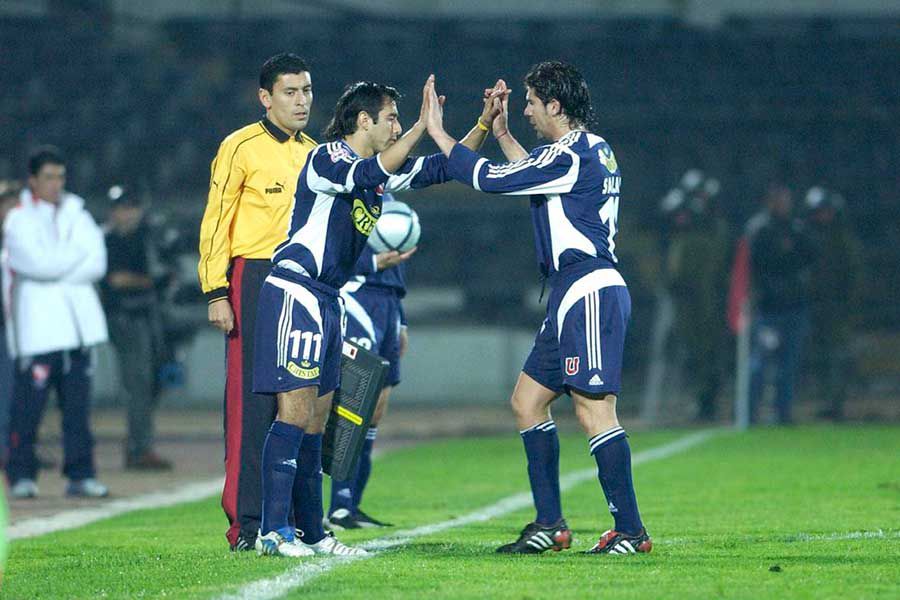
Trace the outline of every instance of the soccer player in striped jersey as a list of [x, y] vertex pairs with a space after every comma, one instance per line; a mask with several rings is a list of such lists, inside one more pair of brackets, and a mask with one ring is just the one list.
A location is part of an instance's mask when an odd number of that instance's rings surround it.
[[532, 553], [569, 548], [571, 535], [561, 512], [558, 463], [559, 443], [549, 405], [564, 393], [571, 394], [579, 421], [587, 433], [590, 451], [597, 463], [599, 479], [615, 524], [587, 553], [648, 553], [653, 545], [640, 518], [631, 477], [631, 454], [625, 433], [617, 420], [616, 403], [621, 384], [621, 367], [626, 326], [631, 308], [627, 286], [616, 268], [615, 244], [621, 176], [617, 162], [608, 142], [588, 130], [593, 117], [588, 87], [581, 74], [571, 65], [554, 61], [536, 64], [526, 76], [526, 116], [540, 136], [550, 142], [527, 153], [507, 129], [506, 95], [492, 101], [503, 108], [492, 124], [495, 136], [510, 163], [495, 163], [460, 145], [443, 130], [442, 107], [432, 99], [427, 118], [429, 133], [449, 160], [448, 170], [453, 178], [488, 194], [529, 195], [540, 269], [551, 285], [547, 314], [510, 399], [528, 458], [528, 472], [537, 513], [536, 520], [525, 527], [516, 541], [497, 548], [500, 553]]
[[[425, 84], [419, 119], [402, 138], [395, 88], [365, 81], [349, 86], [339, 100], [325, 137], [331, 141], [312, 150], [299, 178], [286, 241], [277, 247], [271, 260], [275, 265], [260, 290], [255, 345], [254, 392], [276, 395], [278, 412], [265, 441], [262, 460], [263, 498], [261, 533], [256, 542], [257, 553], [294, 557], [312, 554], [365, 555], [364, 549], [348, 547], [323, 531], [321, 437], [331, 406], [333, 393], [340, 383], [342, 316], [338, 290], [348, 281], [381, 212], [383, 193], [427, 186], [449, 180], [446, 157], [441, 154], [409, 159], [408, 155], [424, 133], [429, 102], [444, 102], [433, 93], [433, 75]], [[488, 127], [474, 127], [464, 141], [471, 149], [480, 147]], [[482, 120], [489, 123], [498, 111], [491, 102], [485, 102]], [[289, 526], [288, 517], [293, 507], [296, 529]]]

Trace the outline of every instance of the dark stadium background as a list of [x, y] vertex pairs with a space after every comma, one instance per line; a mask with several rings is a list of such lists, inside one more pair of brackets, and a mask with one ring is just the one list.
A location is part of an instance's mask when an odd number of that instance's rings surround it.
[[[875, 14], [852, 10], [854, 2], [837, 3], [835, 12], [742, 11], [739, 7], [712, 23], [684, 19], [687, 2], [655, 3], [663, 8], [622, 15], [613, 3], [562, 3], [555, 13], [511, 10], [473, 19], [474, 2], [464, 2], [457, 13], [429, 8], [429, 2], [398, 3], [399, 11], [360, 2], [202, 3], [193, 11], [181, 11], [175, 2], [148, 3], [161, 7], [142, 12], [115, 1], [0, 2], [0, 178], [23, 178], [27, 153], [39, 144], [56, 143], [70, 157], [68, 189], [86, 197], [96, 218], [102, 220], [108, 208], [104, 196], [110, 184], [123, 183], [140, 192], [168, 233], [169, 261], [177, 266], [181, 284], [169, 298], [182, 341], [188, 386], [168, 399], [171, 404], [216, 403], [220, 397], [221, 344], [205, 323], [205, 306], [192, 270], [211, 161], [220, 140], [232, 130], [263, 115], [256, 97], [258, 66], [270, 55], [288, 49], [310, 61], [316, 98], [309, 133], [318, 137], [343, 86], [360, 78], [390, 83], [405, 94], [400, 112], [407, 126], [415, 118], [422, 81], [433, 71], [447, 100], [447, 130], [461, 136], [478, 114], [481, 90], [501, 76], [513, 85], [513, 130], [526, 146], [535, 141], [523, 117], [522, 76], [531, 64], [550, 57], [576, 62], [591, 85], [599, 132], [613, 145], [624, 176], [617, 250], [636, 305], [627, 350], [628, 377], [639, 391], [646, 363], [661, 245], [659, 201], [688, 168], [698, 167], [722, 181], [720, 203], [735, 239], [774, 177], [789, 182], [798, 201], [809, 186], [822, 185], [840, 191], [847, 199], [847, 216], [864, 244], [868, 279], [858, 308], [861, 324], [856, 337], [859, 370], [858, 391], [886, 409], [900, 387], [900, 367], [894, 357], [900, 346], [900, 60], [900, 12], [889, 2]], [[526, 200], [484, 196], [458, 185], [445, 185], [411, 197], [424, 225], [420, 252], [409, 265], [412, 348], [429, 361], [410, 361], [410, 386], [397, 392], [400, 402], [427, 402], [433, 394], [417, 383], [470, 355], [503, 353], [501, 375], [483, 382], [465, 365], [455, 379], [460, 384], [437, 398], [501, 403], [543, 314]], [[113, 402], [114, 374], [97, 381], [102, 401]], [[488, 141], [486, 153], [499, 157], [496, 145]]]

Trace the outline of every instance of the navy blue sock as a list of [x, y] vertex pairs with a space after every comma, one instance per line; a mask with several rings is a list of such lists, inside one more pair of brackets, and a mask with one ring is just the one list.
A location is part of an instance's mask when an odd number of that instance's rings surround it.
[[356, 511], [360, 505], [362, 496], [370, 476], [372, 468], [372, 462], [371, 457], [375, 440], [377, 435], [377, 427], [370, 427], [367, 432], [366, 440], [365, 440], [357, 474], [352, 486], [352, 495], [353, 511]]
[[356, 475], [352, 475], [350, 479], [342, 480], [332, 479], [331, 484], [330, 505], [329, 514], [332, 514], [339, 509], [345, 509], [352, 513], [353, 511], [353, 496], [352, 485]]
[[631, 452], [624, 429], [617, 426], [590, 438], [589, 445], [598, 467], [598, 476], [607, 501], [609, 510], [615, 521], [614, 529], [619, 532], [634, 535], [639, 534], [643, 526], [638, 510], [631, 473]]
[[297, 453], [305, 434], [301, 428], [281, 421], [274, 421], [271, 426], [265, 440], [262, 459], [262, 490], [263, 494], [261, 528], [263, 534], [276, 530], [289, 540], [294, 540], [294, 533], [288, 521], [291, 504], [292, 489], [297, 471]]
[[377, 427], [372, 427], [367, 430], [367, 434], [355, 473], [345, 480], [332, 480], [329, 515], [340, 509], [345, 509], [354, 514], [358, 508], [360, 500], [371, 470], [371, 451], [377, 431]]
[[322, 433], [312, 434], [307, 433], [304, 437], [297, 456], [297, 475], [294, 482], [293, 493], [293, 503], [296, 526], [302, 533], [301, 538], [304, 543], [311, 544], [318, 542], [325, 537], [323, 524], [322, 459]]
[[540, 524], [549, 526], [558, 522], [562, 517], [559, 484], [559, 442], [554, 420], [548, 420], [520, 432], [523, 441], [528, 462], [528, 472], [533, 498], [537, 513], [535, 521]]

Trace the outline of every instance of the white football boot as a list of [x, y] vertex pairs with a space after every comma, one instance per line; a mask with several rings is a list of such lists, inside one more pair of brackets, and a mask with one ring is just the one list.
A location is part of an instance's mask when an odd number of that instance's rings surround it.
[[317, 543], [311, 544], [302, 544], [307, 548], [311, 549], [315, 554], [327, 554], [339, 556], [365, 556], [369, 554], [365, 549], [361, 548], [348, 546], [338, 541], [332, 532], [327, 532], [325, 537]]
[[311, 556], [316, 553], [309, 547], [297, 540], [293, 541], [289, 541], [276, 531], [272, 531], [264, 535], [258, 535], [255, 544], [255, 548], [259, 556], [265, 555], [291, 557], [295, 558], [302, 557]]

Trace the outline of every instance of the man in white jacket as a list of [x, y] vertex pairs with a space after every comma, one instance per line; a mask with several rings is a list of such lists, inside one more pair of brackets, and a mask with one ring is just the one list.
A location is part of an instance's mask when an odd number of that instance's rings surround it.
[[34, 497], [38, 492], [35, 481], [38, 467], [35, 451], [36, 435], [51, 387], [56, 391], [63, 415], [64, 475], [70, 480], [66, 492], [70, 496], [102, 497], [108, 494], [107, 488], [96, 480], [93, 451], [94, 442], [89, 423], [92, 347], [107, 340], [106, 320], [94, 285], [106, 273], [107, 257], [102, 232], [85, 208], [83, 199], [63, 190], [65, 179], [65, 161], [56, 149], [43, 148], [29, 158], [29, 187], [22, 192], [19, 205], [9, 213], [3, 225], [5, 285], [3, 297], [7, 320], [7, 340], [10, 352], [17, 362], [10, 430], [10, 452], [7, 472], [12, 497]]

